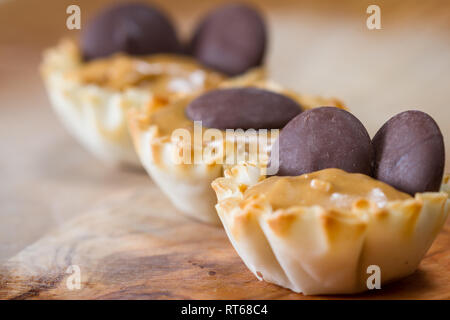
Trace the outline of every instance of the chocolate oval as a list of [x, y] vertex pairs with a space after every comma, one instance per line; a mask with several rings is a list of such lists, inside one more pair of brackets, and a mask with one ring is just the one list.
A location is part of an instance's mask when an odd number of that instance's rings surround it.
[[[352, 173], [359, 173], [370, 175], [373, 157], [373, 152], [370, 137], [362, 123], [349, 112], [335, 107], [319, 107], [304, 112], [292, 119], [282, 130], [276, 144], [279, 148], [279, 170], [277, 175], [286, 176], [294, 176], [329, 168], [337, 168]], [[276, 165], [277, 152], [271, 152], [271, 164]]]
[[260, 65], [263, 60], [265, 52], [267, 35], [264, 21], [261, 15], [253, 8], [245, 5], [235, 4], [223, 6], [209, 14], [200, 23], [195, 32], [190, 44], [190, 50], [193, 56], [206, 66], [230, 75], [238, 75], [253, 67]]
[[121, 4], [109, 7], [101, 12], [93, 18], [83, 31], [81, 37], [81, 46], [84, 57], [87, 60], [108, 56], [114, 53], [121, 52], [127, 53], [133, 55], [142, 55], [158, 53], [173, 53], [181, 50], [181, 46], [177, 38], [175, 30], [169, 19], [160, 11], [153, 7], [143, 4]]
[[389, 119], [379, 130], [373, 138], [373, 143], [375, 154], [375, 159], [374, 174], [375, 178], [384, 182], [402, 191], [413, 195], [418, 192], [434, 191], [438, 191], [441, 184], [445, 162], [445, 151], [443, 137], [439, 128], [435, 121], [426, 113], [419, 111], [405, 111]]
[[226, 129], [276, 129], [281, 128], [294, 117], [302, 111], [301, 106], [288, 97], [274, 92], [256, 88], [248, 87], [242, 88], [219, 89], [210, 91], [193, 100], [186, 108], [186, 116], [192, 120], [202, 121], [202, 125], [209, 128]]

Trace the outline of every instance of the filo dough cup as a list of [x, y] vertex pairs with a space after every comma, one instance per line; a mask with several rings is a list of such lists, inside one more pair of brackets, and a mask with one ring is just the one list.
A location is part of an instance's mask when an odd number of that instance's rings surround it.
[[263, 196], [257, 196], [244, 199], [244, 191], [264, 179], [258, 166], [247, 164], [241, 164], [225, 170], [224, 177], [216, 179], [212, 184], [218, 198], [216, 209], [228, 236], [235, 249], [250, 271], [260, 280], [264, 280], [306, 295], [329, 294], [352, 294], [367, 290], [368, 266], [375, 265], [381, 269], [381, 285], [409, 275], [414, 272], [444, 224], [450, 208], [448, 177], [443, 183], [441, 192], [419, 193], [407, 200], [389, 202], [381, 208], [366, 201], [359, 201], [348, 211], [324, 209], [319, 203], [313, 206], [295, 206], [285, 209], [274, 210], [270, 202]]
[[[179, 140], [172, 138], [171, 134], [163, 131], [161, 127], [154, 119], [159, 113], [148, 114], [134, 110], [130, 115], [130, 129], [136, 149], [142, 164], [151, 177], [179, 211], [195, 219], [212, 224], [221, 225], [214, 207], [217, 200], [214, 192], [211, 187], [212, 181], [219, 177], [223, 176], [223, 170], [229, 163], [225, 157], [212, 158], [193, 164], [177, 164], [172, 160], [173, 155], [179, 153], [182, 147]], [[218, 88], [242, 87], [251, 86], [269, 90], [286, 95], [297, 101], [306, 109], [326, 105], [336, 106], [343, 108], [342, 103], [335, 99], [327, 99], [318, 97], [296, 94], [270, 81], [266, 80], [263, 69], [255, 69], [241, 76], [229, 80], [222, 83]], [[266, 144], [258, 146], [259, 160], [268, 158], [271, 145], [278, 136], [270, 133]], [[180, 99], [167, 108], [184, 108], [196, 96]], [[245, 159], [248, 151], [248, 145], [241, 147], [235, 147], [235, 159]], [[232, 148], [235, 141], [233, 137], [220, 142], [224, 144], [224, 149]], [[248, 141], [258, 141], [258, 133]], [[209, 147], [203, 144], [202, 148]]]
[[121, 54], [87, 63], [83, 61], [79, 46], [73, 40], [65, 39], [56, 46], [45, 51], [40, 69], [52, 107], [59, 117], [70, 134], [95, 156], [103, 161], [114, 165], [141, 166], [134, 149], [128, 129], [127, 112], [131, 109], [145, 110], [149, 112], [165, 106], [178, 97], [213, 88], [225, 79], [223, 75], [208, 70], [196, 64], [194, 60], [186, 57], [173, 55], [154, 55], [143, 57], [133, 57]]

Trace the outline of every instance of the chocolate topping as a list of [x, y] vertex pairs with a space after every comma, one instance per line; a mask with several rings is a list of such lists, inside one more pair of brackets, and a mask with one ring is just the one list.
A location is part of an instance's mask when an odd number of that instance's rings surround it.
[[175, 30], [171, 22], [162, 12], [155, 8], [144, 4], [121, 4], [109, 7], [101, 12], [93, 18], [83, 31], [81, 38], [81, 46], [84, 57], [87, 60], [108, 56], [118, 52], [122, 52], [134, 55], [145, 55], [157, 53], [173, 53], [181, 51], [181, 46], [177, 38]]
[[373, 143], [375, 154], [375, 158], [374, 175], [376, 179], [383, 181], [400, 190], [413, 195], [418, 192], [435, 191], [439, 190], [442, 179], [445, 161], [445, 152], [443, 138], [439, 128], [436, 123], [430, 116], [423, 112], [419, 111], [405, 111], [389, 119], [379, 130], [373, 138]]
[[211, 91], [193, 100], [186, 108], [186, 115], [192, 120], [201, 120], [203, 126], [211, 128], [224, 129], [247, 129], [251, 128], [256, 129], [272, 129], [281, 128], [302, 111], [301, 107], [293, 100], [283, 95], [258, 88], [247, 87], [243, 88], [220, 89]]
[[[284, 176], [295, 176], [328, 168], [336, 168], [344, 170], [350, 173], [359, 173], [371, 175], [373, 152], [370, 138], [365, 128], [357, 118], [347, 111], [333, 107], [319, 107], [304, 112], [294, 118], [283, 128], [277, 141], [279, 148], [279, 170], [277, 175]], [[273, 164], [276, 153], [272, 152], [271, 160]]]
[[229, 75], [235, 75], [243, 73], [249, 69], [257, 66], [261, 64], [263, 60], [266, 46], [266, 29], [264, 21], [260, 14], [253, 8], [245, 5], [234, 4], [227, 5], [215, 10], [199, 23], [189, 46], [192, 55], [205, 65]]

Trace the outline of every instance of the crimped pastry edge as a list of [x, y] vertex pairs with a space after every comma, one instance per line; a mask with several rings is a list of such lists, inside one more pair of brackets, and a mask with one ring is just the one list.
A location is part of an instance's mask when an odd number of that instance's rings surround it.
[[139, 160], [134, 150], [127, 126], [127, 110], [131, 108], [142, 108], [150, 102], [151, 96], [148, 91], [136, 89], [129, 89], [122, 92], [115, 91], [92, 84], [84, 84], [69, 76], [70, 72], [79, 68], [82, 63], [81, 55], [78, 48], [74, 42], [66, 39], [57, 46], [46, 51], [41, 66], [41, 72], [52, 107], [68, 131], [87, 149], [98, 158], [107, 163], [115, 165], [128, 165], [140, 167]]
[[235, 249], [246, 265], [257, 278], [288, 288], [293, 291], [309, 295], [318, 294], [348, 294], [361, 292], [367, 290], [367, 266], [376, 265], [380, 267], [382, 284], [401, 278], [413, 273], [443, 226], [450, 210], [448, 177], [445, 181], [440, 192], [417, 193], [413, 199], [388, 202], [384, 208], [380, 208], [365, 201], [361, 201], [349, 212], [344, 213], [333, 210], [326, 210], [319, 205], [308, 207], [294, 207], [284, 210], [273, 210], [270, 204], [262, 196], [243, 200], [243, 190], [255, 184], [262, 179], [259, 167], [251, 164], [241, 164], [225, 170], [224, 177], [216, 179], [212, 184], [218, 198], [216, 209], [228, 236]]
[[[93, 154], [104, 162], [121, 165], [129, 165], [137, 167], [142, 167], [136, 154], [128, 128], [128, 118], [127, 113], [132, 110], [151, 112], [166, 104], [153, 94], [149, 88], [136, 86], [127, 87], [121, 90], [91, 83], [87, 83], [73, 76], [74, 71], [80, 68], [83, 64], [79, 47], [73, 39], [63, 39], [58, 45], [45, 51], [40, 69], [53, 108], [69, 132], [85, 147]], [[188, 93], [176, 92], [170, 97], [175, 99]], [[183, 62], [186, 58], [181, 56], [176, 58]], [[215, 77], [219, 77], [218, 73], [213, 72]], [[220, 79], [216, 78], [218, 84]]]

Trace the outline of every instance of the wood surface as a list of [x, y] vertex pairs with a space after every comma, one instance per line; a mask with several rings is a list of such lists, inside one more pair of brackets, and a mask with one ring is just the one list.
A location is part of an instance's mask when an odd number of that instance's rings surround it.
[[[304, 296], [265, 282], [258, 281], [246, 268], [230, 244], [222, 228], [201, 224], [178, 214], [153, 184], [144, 188], [114, 195], [101, 205], [69, 222], [25, 249], [0, 267], [0, 299], [328, 299], [339, 298], [360, 299], [450, 299], [450, 221], [441, 233], [416, 273], [400, 281], [362, 295], [340, 296]], [[79, 265], [81, 273], [81, 289], [69, 290], [67, 284], [70, 274], [65, 271], [72, 265]]]
[[[35, 1], [31, 0], [0, 1], [0, 298], [286, 298], [301, 299], [305, 297], [257, 280], [247, 270], [226, 239], [222, 229], [199, 224], [179, 216], [143, 171], [120, 170], [105, 166], [89, 154], [68, 135], [50, 108], [38, 71], [42, 50], [56, 43], [61, 36], [77, 36], [77, 32], [65, 29], [66, 9], [74, 1], [64, 0]], [[278, 82], [300, 92], [340, 97], [365, 125], [371, 135], [393, 114], [413, 108], [429, 112], [440, 125], [447, 147], [446, 171], [450, 170], [450, 1], [421, 1], [412, 0], [372, 1], [254, 0], [266, 15], [269, 23], [270, 41], [267, 63], [271, 77]], [[427, 255], [417, 273], [378, 292], [356, 297], [373, 298], [450, 298], [449, 223]], [[184, 37], [188, 35], [198, 18], [221, 1], [187, 1], [165, 0], [156, 2], [172, 15]], [[79, 264], [82, 271], [82, 291], [67, 291], [65, 270], [68, 264]], [[382, 30], [369, 31], [365, 26], [367, 5], [377, 3], [382, 9]], [[82, 23], [108, 1], [78, 0], [82, 13]]]

